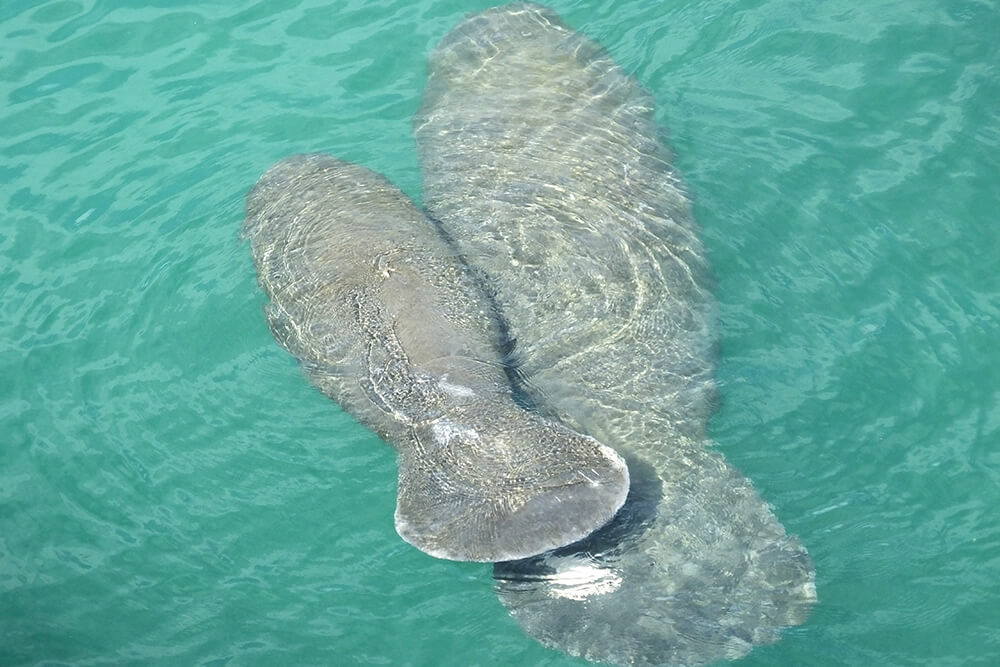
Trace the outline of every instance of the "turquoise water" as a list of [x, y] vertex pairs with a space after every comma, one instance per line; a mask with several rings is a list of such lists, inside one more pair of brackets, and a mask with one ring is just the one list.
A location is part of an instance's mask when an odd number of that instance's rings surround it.
[[[293, 152], [324, 150], [377, 169], [419, 199], [419, 175], [410, 125], [426, 78], [426, 54], [464, 13], [493, 3], [431, 1], [214, 3], [6, 2], [0, 5], [0, 541], [0, 664], [581, 664], [525, 637], [492, 593], [491, 566], [434, 560], [402, 542], [394, 533], [395, 467], [392, 451], [313, 389], [266, 329], [248, 248], [237, 241], [244, 193], [269, 164]], [[807, 624], [749, 655], [748, 664], [950, 665], [1000, 662], [1000, 305], [1000, 39], [1000, 8], [993, 2], [917, 0], [873, 3], [715, 2], [555, 2], [566, 21], [600, 41], [651, 90], [690, 188], [717, 277], [722, 342], [719, 375], [723, 402], [711, 426], [718, 447], [758, 488], [790, 531], [800, 536], [815, 561], [819, 602]]]

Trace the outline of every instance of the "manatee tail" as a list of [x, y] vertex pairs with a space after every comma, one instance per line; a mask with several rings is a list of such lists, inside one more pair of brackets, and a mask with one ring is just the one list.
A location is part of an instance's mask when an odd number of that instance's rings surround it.
[[549, 647], [592, 661], [620, 665], [702, 665], [741, 658], [756, 646], [777, 641], [783, 628], [803, 624], [817, 599], [814, 566], [803, 544], [783, 527], [748, 481], [718, 454], [708, 449], [676, 448], [673, 460], [657, 469], [632, 459], [632, 494], [611, 523], [579, 543], [525, 560], [494, 565], [498, 596], [527, 634]]
[[399, 450], [399, 482], [395, 525], [400, 537], [432, 556], [453, 560], [492, 562], [529, 557], [580, 540], [609, 521], [626, 500], [629, 484], [628, 466], [616, 452], [592, 439], [530, 413], [522, 412], [489, 433], [445, 419], [415, 433], [415, 445]]

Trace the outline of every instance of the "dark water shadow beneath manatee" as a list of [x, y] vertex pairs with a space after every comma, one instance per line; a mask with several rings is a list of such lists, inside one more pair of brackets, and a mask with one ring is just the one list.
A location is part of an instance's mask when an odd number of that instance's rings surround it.
[[552, 551], [525, 559], [494, 563], [494, 578], [501, 582], [511, 583], [550, 577], [557, 574], [556, 570], [545, 563], [561, 558], [600, 559], [613, 562], [617, 556], [631, 548], [653, 524], [657, 509], [663, 497], [663, 485], [654, 467], [640, 459], [626, 457], [630, 475], [630, 487], [626, 502], [611, 521], [584, 539]]

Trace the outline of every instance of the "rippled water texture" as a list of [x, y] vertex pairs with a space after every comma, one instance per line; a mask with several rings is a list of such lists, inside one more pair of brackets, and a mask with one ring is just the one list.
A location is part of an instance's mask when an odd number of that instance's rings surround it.
[[[244, 194], [269, 164], [294, 152], [324, 150], [382, 172], [417, 199], [420, 180], [410, 122], [423, 92], [429, 50], [465, 14], [488, 2], [187, 3], [21, 2], [0, 3], [0, 636], [0, 663], [325, 664], [579, 664], [527, 638], [494, 596], [490, 566], [433, 560], [404, 543], [394, 532], [395, 466], [391, 450], [313, 389], [267, 330], [248, 248], [238, 242]], [[998, 358], [1000, 211], [1000, 10], [992, 2], [560, 2], [553, 5], [568, 24], [599, 41], [651, 91], [688, 185], [717, 282], [721, 329], [721, 406], [710, 427], [716, 446], [758, 489], [790, 532], [800, 536], [815, 563], [819, 601], [807, 623], [746, 658], [749, 664], [989, 664], [1000, 660], [1000, 363]]]

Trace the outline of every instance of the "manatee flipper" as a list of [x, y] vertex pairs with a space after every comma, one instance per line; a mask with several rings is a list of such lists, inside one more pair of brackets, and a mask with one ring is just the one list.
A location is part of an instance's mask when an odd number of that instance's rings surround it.
[[614, 450], [518, 406], [504, 368], [501, 329], [493, 306], [430, 221], [403, 193], [382, 177], [362, 167], [319, 154], [288, 158], [268, 169], [248, 195], [244, 233], [250, 240], [259, 281], [270, 300], [266, 311], [274, 337], [299, 360], [313, 384], [393, 446], [398, 453], [399, 481], [396, 525], [400, 536], [431, 555], [457, 560], [498, 561], [530, 556], [580, 539], [606, 523], [623, 503], [628, 491], [628, 468]]

